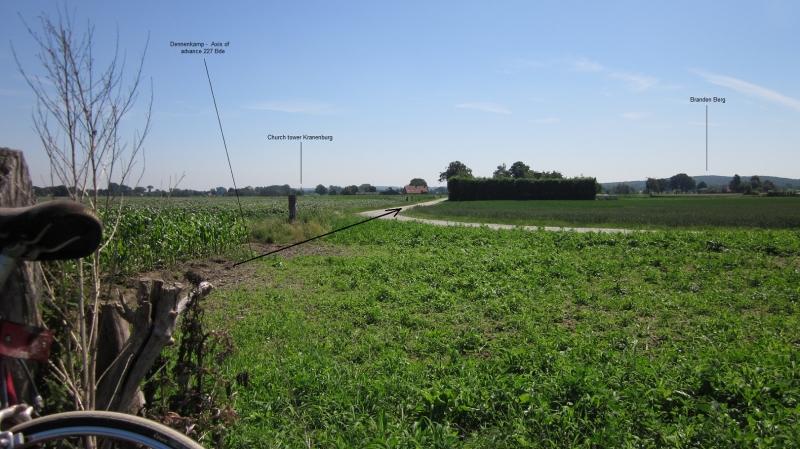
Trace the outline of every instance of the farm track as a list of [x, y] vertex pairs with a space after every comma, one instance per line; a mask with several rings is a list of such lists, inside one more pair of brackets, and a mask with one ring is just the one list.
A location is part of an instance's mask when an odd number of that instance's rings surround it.
[[[415, 217], [410, 217], [399, 214], [395, 216], [390, 215], [381, 217], [382, 220], [393, 220], [418, 222], [438, 226], [486, 227], [490, 229], [500, 230], [501, 229], [521, 229], [531, 231], [542, 230], [556, 232], [569, 232], [588, 233], [592, 232], [603, 233], [617, 233], [626, 234], [638, 232], [649, 232], [645, 230], [638, 230], [618, 228], [586, 227], [568, 227], [519, 225], [488, 223], [465, 222], [419, 218]], [[447, 200], [447, 198], [442, 198], [436, 200], [415, 204], [401, 208], [401, 213], [409, 209], [420, 206], [431, 206]], [[360, 216], [373, 217], [386, 213], [384, 209], [368, 211], [359, 213]]]

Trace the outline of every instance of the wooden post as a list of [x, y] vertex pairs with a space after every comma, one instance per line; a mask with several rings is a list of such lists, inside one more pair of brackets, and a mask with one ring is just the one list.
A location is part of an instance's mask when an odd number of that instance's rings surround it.
[[289, 194], [288, 198], [289, 218], [289, 222], [292, 223], [295, 221], [297, 215], [296, 202], [296, 198], [297, 200], [296, 194]]
[[[19, 262], [4, 285], [0, 287], [0, 319], [21, 323], [33, 326], [41, 326], [42, 322], [37, 305], [42, 293], [42, 272], [38, 262]], [[21, 207], [35, 204], [35, 197], [29, 172], [21, 151], [0, 147], [0, 207]], [[20, 401], [30, 401], [29, 388], [29, 382], [21, 367], [17, 364], [8, 364], [12, 371]]]

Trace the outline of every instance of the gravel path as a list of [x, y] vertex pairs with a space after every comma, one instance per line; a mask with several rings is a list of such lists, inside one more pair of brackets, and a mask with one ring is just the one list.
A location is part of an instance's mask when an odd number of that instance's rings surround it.
[[[646, 232], [628, 229], [614, 228], [580, 227], [529, 226], [487, 223], [462, 222], [432, 219], [428, 219], [406, 216], [401, 213], [415, 207], [433, 205], [447, 200], [447, 197], [435, 200], [411, 205], [402, 208], [401, 212], [396, 216], [385, 216], [380, 219], [419, 222], [439, 226], [486, 227], [492, 229], [522, 229], [531, 231], [542, 230], [560, 232], [567, 231], [585, 233], [589, 232], [608, 233], [623, 233]], [[384, 209], [362, 212], [359, 214], [368, 217], [373, 217], [385, 213]]]

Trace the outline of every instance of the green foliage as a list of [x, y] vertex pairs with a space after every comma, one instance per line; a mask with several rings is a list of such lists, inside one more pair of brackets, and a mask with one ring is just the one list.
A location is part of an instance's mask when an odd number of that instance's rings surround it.
[[213, 325], [230, 330], [239, 351], [223, 366], [230, 377], [247, 371], [250, 385], [235, 388], [239, 419], [228, 439], [233, 447], [425, 447], [460, 448], [577, 447], [792, 447], [800, 438], [800, 376], [797, 343], [800, 339], [800, 234], [795, 231], [738, 231], [658, 232], [623, 235], [504, 231], [469, 228], [439, 228], [419, 224], [376, 221], [332, 236], [328, 242], [340, 246], [341, 256], [316, 255], [290, 259], [272, 258], [259, 262], [259, 282], [216, 293], [209, 300]]
[[694, 191], [696, 185], [695, 180], [691, 177], [684, 173], [680, 173], [673, 176], [669, 178], [669, 186], [671, 190], [676, 191], [687, 192]]
[[530, 167], [522, 161], [515, 161], [509, 169], [509, 174], [514, 178], [519, 179], [529, 177], [529, 173], [531, 172]]
[[410, 180], [409, 185], [414, 186], [423, 186], [427, 187], [427, 183], [424, 179], [420, 178], [414, 178]]
[[454, 177], [472, 178], [472, 170], [463, 163], [459, 161], [452, 161], [445, 170], [446, 171], [441, 172], [439, 177], [439, 181], [446, 181]]
[[493, 173], [493, 178], [499, 179], [506, 178], [510, 178], [511, 174], [507, 167], [505, 163], [501, 163], [503, 164], [498, 165], [496, 170]]
[[596, 192], [596, 182], [594, 178], [550, 179], [502, 178], [470, 178], [457, 177], [448, 179], [449, 200], [454, 201], [493, 200], [529, 200], [533, 199], [542, 200], [594, 200]]
[[247, 232], [237, 210], [230, 208], [207, 208], [181, 207], [163, 208], [146, 206], [139, 204], [110, 209], [101, 217], [106, 229], [104, 235], [108, 237], [114, 224], [118, 222], [114, 238], [102, 255], [101, 262], [105, 272], [119, 274], [127, 274], [173, 264], [182, 260], [222, 253], [233, 249], [244, 243]]
[[740, 193], [743, 191], [743, 187], [742, 183], [741, 178], [738, 174], [735, 174], [731, 180], [729, 184], [729, 187], [730, 191]]
[[682, 227], [703, 228], [714, 227], [737, 228], [800, 228], [800, 197], [776, 198], [693, 196], [684, 197], [622, 198], [616, 201], [504, 201], [444, 202], [428, 207], [410, 209], [404, 214], [426, 218], [473, 222], [528, 225], [638, 228], [667, 228]]

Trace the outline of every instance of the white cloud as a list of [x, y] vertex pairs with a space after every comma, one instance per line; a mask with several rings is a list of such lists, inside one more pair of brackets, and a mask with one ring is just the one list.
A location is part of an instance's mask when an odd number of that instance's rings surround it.
[[536, 124], [552, 124], [560, 122], [560, 119], [556, 117], [543, 117], [545, 118], [540, 118], [531, 120], [530, 122]]
[[463, 109], [470, 109], [485, 112], [499, 114], [511, 114], [512, 112], [506, 107], [502, 105], [494, 103], [484, 102], [470, 102], [466, 103], [462, 103], [455, 105], [456, 108]]
[[693, 70], [693, 72], [700, 76], [710, 83], [718, 86], [725, 87], [743, 94], [786, 106], [800, 112], [800, 100], [785, 95], [771, 89], [729, 76], [716, 74], [699, 70]]
[[646, 75], [623, 72], [612, 72], [608, 74], [612, 78], [626, 82], [633, 91], [644, 91], [654, 86], [658, 83], [658, 79]]
[[650, 114], [643, 112], [626, 112], [621, 114], [621, 117], [630, 120], [640, 120], [647, 117]]
[[584, 58], [580, 58], [567, 61], [574, 71], [587, 72], [602, 74], [609, 78], [625, 82], [634, 91], [641, 92], [651, 88], [659, 84], [659, 80], [654, 77], [642, 74], [615, 70], [610, 69], [595, 61]]
[[581, 58], [571, 61], [572, 68], [577, 71], [588, 72], [601, 72], [607, 70], [602, 65], [594, 61], [584, 58]]
[[290, 113], [313, 114], [329, 114], [334, 112], [333, 108], [329, 104], [317, 102], [302, 101], [294, 100], [288, 100], [286, 101], [271, 101], [253, 104], [245, 107], [247, 109], [269, 111]]

